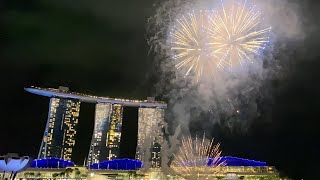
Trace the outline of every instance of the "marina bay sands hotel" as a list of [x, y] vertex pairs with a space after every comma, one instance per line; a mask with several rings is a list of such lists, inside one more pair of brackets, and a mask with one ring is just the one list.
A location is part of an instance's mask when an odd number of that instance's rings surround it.
[[72, 92], [66, 87], [59, 87], [59, 89], [33, 87], [24, 89], [33, 94], [50, 97], [49, 109], [47, 121], [43, 138], [39, 152], [38, 159], [51, 157], [55, 157], [67, 160], [71, 160], [71, 156], [76, 142], [75, 134], [76, 135], [81, 102], [95, 103], [95, 111], [94, 128], [91, 143], [87, 160], [88, 165], [101, 162], [107, 160], [111, 160], [119, 158], [120, 152], [120, 148], [122, 124], [123, 108], [125, 106], [138, 107], [138, 133], [136, 153], [136, 159], [143, 161], [151, 161], [151, 166], [156, 168], [161, 166], [161, 146], [163, 139], [163, 134], [162, 130], [164, 119], [164, 111], [168, 105], [165, 102], [155, 101], [153, 97], [146, 100], [135, 100], [111, 98], [94, 96], [80, 93]]

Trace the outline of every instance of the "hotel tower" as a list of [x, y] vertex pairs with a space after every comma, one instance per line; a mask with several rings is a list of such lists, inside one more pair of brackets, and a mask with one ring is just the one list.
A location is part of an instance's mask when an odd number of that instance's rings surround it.
[[32, 87], [24, 90], [39, 95], [50, 97], [48, 117], [43, 138], [40, 149], [38, 158], [57, 157], [67, 160], [71, 160], [73, 149], [76, 142], [76, 134], [81, 102], [95, 103], [94, 128], [91, 143], [87, 160], [87, 165], [100, 162], [119, 158], [120, 154], [120, 148], [123, 114], [123, 106], [138, 107], [138, 132], [136, 154], [136, 159], [140, 160], [146, 163], [151, 161], [151, 167], [157, 168], [161, 166], [161, 147], [163, 140], [163, 134], [164, 112], [167, 106], [165, 102], [155, 101], [153, 97], [146, 100], [134, 100], [115, 98], [102, 97], [73, 92], [69, 91], [69, 88], [63, 87], [58, 87], [60, 89]]

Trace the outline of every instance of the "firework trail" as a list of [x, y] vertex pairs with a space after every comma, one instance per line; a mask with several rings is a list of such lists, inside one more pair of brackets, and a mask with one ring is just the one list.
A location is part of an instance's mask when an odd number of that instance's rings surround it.
[[262, 22], [263, 18], [261, 12], [254, 6], [250, 6], [247, 1], [229, 0], [220, 4], [216, 9], [208, 10], [193, 11], [186, 14], [177, 19], [170, 31], [170, 36], [171, 50], [176, 68], [184, 73], [184, 77], [192, 75], [197, 82], [204, 77], [215, 77], [222, 70], [232, 71], [235, 66], [241, 66], [254, 61], [255, 56], [259, 56], [261, 52], [269, 42], [268, 32], [271, 32], [271, 27], [265, 28]]
[[220, 144], [214, 144], [212, 139], [211, 141], [206, 139], [204, 135], [202, 139], [197, 138], [193, 139], [190, 137], [186, 137], [188, 138], [183, 137], [181, 146], [176, 154], [174, 154], [174, 159], [171, 166], [174, 171], [186, 178], [197, 178], [205, 176], [213, 175], [219, 172], [220, 167], [225, 166], [226, 162], [222, 161], [220, 156], [221, 154], [220, 148]]

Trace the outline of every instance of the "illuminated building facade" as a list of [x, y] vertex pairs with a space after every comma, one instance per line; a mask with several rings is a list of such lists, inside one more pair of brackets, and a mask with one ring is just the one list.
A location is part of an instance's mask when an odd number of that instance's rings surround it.
[[107, 144], [108, 150], [108, 160], [110, 160], [118, 158], [120, 153], [120, 149], [121, 133], [122, 122], [123, 110], [123, 106], [118, 104], [113, 104], [112, 106], [112, 110], [110, 122], [110, 126], [109, 127], [110, 129], [107, 135], [108, 139], [107, 138], [108, 146]]
[[[5, 174], [4, 179], [10, 179], [12, 171], [18, 172], [17, 173], [16, 179], [88, 179], [92, 180], [111, 179], [126, 179], [161, 180], [174, 180], [197, 179], [250, 179], [254, 180], [267, 179], [279, 180], [280, 179], [278, 171], [273, 166], [268, 166], [266, 162], [257, 161], [227, 156], [220, 159], [226, 162], [226, 166], [222, 166], [215, 168], [211, 166], [206, 166], [188, 167], [188, 173], [180, 174], [179, 169], [187, 168], [182, 166], [178, 167], [178, 173], [169, 175], [165, 174], [160, 168], [151, 168], [146, 171], [145, 169], [141, 169], [143, 164], [142, 161], [130, 159], [121, 159], [109, 160], [98, 163], [94, 163], [86, 167], [76, 166], [72, 162], [57, 158], [37, 159], [34, 160], [30, 163], [26, 163], [30, 160], [26, 157], [18, 158], [13, 158], [9, 159], [0, 155], [0, 170]], [[190, 178], [189, 173], [196, 175], [196, 178]], [[72, 169], [71, 174], [68, 170]], [[195, 174], [194, 172], [200, 172]]]
[[280, 179], [277, 171], [274, 167], [270, 166], [265, 162], [258, 161], [241, 158], [234, 157], [230, 156], [222, 156], [218, 161], [225, 162], [225, 166], [212, 166], [214, 159], [210, 158], [207, 160], [207, 164], [203, 166], [193, 166], [193, 164], [185, 163], [181, 166], [173, 166], [175, 165], [169, 166], [182, 177], [185, 177], [180, 179], [195, 179], [196, 176], [198, 180], [199, 179]]
[[98, 103], [96, 105], [94, 130], [90, 148], [87, 163], [89, 165], [94, 163], [98, 163], [102, 161], [115, 159], [119, 157], [120, 150], [121, 132], [122, 123], [123, 107], [122, 105], [106, 103]]
[[157, 168], [161, 167], [161, 147], [163, 140], [163, 131], [164, 113], [164, 109], [160, 108], [139, 108], [138, 127], [138, 138], [136, 154], [136, 159], [145, 162], [151, 162], [151, 168]]
[[87, 162], [88, 166], [90, 164], [97, 163], [101, 161], [106, 159], [107, 155], [107, 135], [109, 128], [109, 123], [111, 112], [112, 105], [108, 103], [98, 103], [100, 104], [96, 104], [95, 113], [95, 118], [94, 129], [90, 148], [88, 157]]
[[120, 152], [121, 132], [122, 128], [123, 110], [123, 106], [135, 107], [139, 107], [139, 128], [137, 152], [136, 159], [152, 162], [152, 167], [161, 167], [161, 162], [160, 153], [163, 139], [162, 130], [164, 115], [164, 110], [167, 106], [166, 102], [156, 101], [152, 97], [145, 100], [134, 100], [96, 96], [69, 91], [68, 87], [58, 87], [60, 89], [32, 87], [30, 88], [25, 88], [25, 90], [31, 93], [52, 98], [50, 102], [48, 119], [38, 158], [40, 159], [44, 158], [53, 157], [61, 158], [67, 160], [71, 160], [72, 151], [75, 144], [75, 140], [76, 128], [78, 121], [80, 106], [80, 102], [92, 103], [96, 104], [94, 129], [93, 133], [87, 161], [87, 165], [93, 164], [109, 160], [118, 159]]
[[80, 107], [80, 101], [71, 99], [57, 98], [54, 97], [50, 99], [49, 112], [47, 122], [43, 138], [38, 156], [39, 159], [44, 158], [50, 157], [54, 157], [61, 158], [67, 160], [71, 160], [74, 144], [75, 146], [75, 140], [76, 130], [78, 122]]

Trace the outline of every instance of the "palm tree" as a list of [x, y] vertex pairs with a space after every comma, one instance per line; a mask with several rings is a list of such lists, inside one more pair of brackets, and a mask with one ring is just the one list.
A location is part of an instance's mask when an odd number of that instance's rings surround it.
[[41, 177], [41, 173], [39, 171], [36, 175], [36, 177], [40, 178]]
[[81, 174], [81, 178], [86, 178], [87, 176], [87, 174]]
[[73, 169], [69, 168], [68, 167], [65, 171], [66, 176], [67, 176], [68, 178], [73, 171]]
[[34, 178], [35, 174], [34, 172], [30, 172], [29, 174], [32, 178], [33, 176]]
[[61, 177], [64, 177], [66, 173], [64, 172], [63, 172], [59, 173], [60, 178]]
[[28, 172], [24, 173], [25, 178], [26, 177], [29, 177], [31, 175], [29, 174], [31, 173]]
[[59, 175], [59, 173], [53, 173], [52, 176], [54, 178], [58, 177]]
[[80, 178], [79, 177], [81, 173], [79, 169], [77, 168], [75, 168], [75, 174], [76, 178]]

